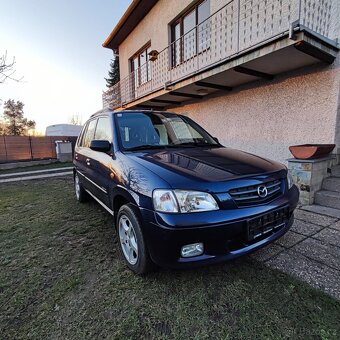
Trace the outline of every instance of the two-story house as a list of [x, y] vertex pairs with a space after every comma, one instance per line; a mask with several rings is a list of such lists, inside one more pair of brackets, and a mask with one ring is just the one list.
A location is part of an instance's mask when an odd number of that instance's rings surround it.
[[308, 143], [335, 143], [340, 146], [340, 63], [339, 59], [340, 17], [340, 0], [334, 0], [134, 0], [103, 45], [119, 55], [121, 81], [103, 94], [104, 107], [118, 110], [132, 108], [151, 108], [157, 110], [169, 110], [188, 115], [219, 139], [222, 144], [254, 153], [284, 162], [290, 155], [288, 145]]

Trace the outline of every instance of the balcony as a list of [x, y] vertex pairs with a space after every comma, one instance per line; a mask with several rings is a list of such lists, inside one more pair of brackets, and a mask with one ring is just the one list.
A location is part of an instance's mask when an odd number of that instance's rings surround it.
[[111, 109], [134, 108], [146, 108], [163, 109], [184, 104], [189, 101], [194, 101], [219, 91], [230, 91], [237, 86], [260, 79], [270, 80], [281, 73], [318, 63], [332, 64], [339, 49], [338, 41], [332, 39], [335, 29], [336, 14], [332, 7], [332, 0], [232, 0], [195, 28], [159, 52], [157, 59], [143, 65], [103, 93], [103, 107]]

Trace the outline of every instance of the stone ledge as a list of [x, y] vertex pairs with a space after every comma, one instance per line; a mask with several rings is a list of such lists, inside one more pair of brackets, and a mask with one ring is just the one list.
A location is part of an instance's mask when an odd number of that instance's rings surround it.
[[313, 159], [300, 159], [292, 158], [286, 159], [287, 162], [298, 163], [317, 163], [325, 161], [334, 160], [336, 160], [336, 155], [333, 155], [333, 154], [326, 157]]

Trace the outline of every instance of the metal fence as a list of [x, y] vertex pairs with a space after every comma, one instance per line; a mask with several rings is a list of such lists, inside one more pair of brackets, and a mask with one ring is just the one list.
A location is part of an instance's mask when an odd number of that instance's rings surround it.
[[42, 159], [53, 159], [57, 158], [55, 141], [70, 141], [72, 144], [72, 149], [73, 151], [77, 137], [62, 136], [44, 137], [18, 136], [0, 136], [0, 163], [4, 163], [8, 162], [19, 161], [35, 160]]
[[[108, 90], [103, 93], [103, 107], [115, 109], [155, 91], [164, 88], [166, 84], [171, 84], [233, 57], [272, 39], [288, 34], [290, 27], [293, 23], [303, 26], [325, 37], [329, 37], [332, 12], [332, 0], [232, 0], [193, 29], [172, 43], [159, 53], [158, 58], [154, 61], [148, 62], [137, 69]], [[181, 57], [177, 58], [179, 49]]]

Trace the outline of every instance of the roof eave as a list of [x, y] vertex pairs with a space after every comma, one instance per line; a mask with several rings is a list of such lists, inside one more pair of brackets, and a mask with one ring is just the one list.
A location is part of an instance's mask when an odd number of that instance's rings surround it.
[[[144, 17], [151, 9], [155, 5], [158, 0], [133, 0], [132, 2], [110, 34], [106, 39], [102, 45], [103, 47], [108, 48], [113, 50], [118, 49], [119, 44], [125, 39]], [[135, 18], [131, 19], [131, 17], [137, 17], [137, 21]], [[134, 12], [137, 10], [138, 12]]]
[[127, 19], [131, 14], [132, 12], [136, 7], [140, 0], [133, 0], [119, 21], [110, 34], [106, 39], [102, 45], [104, 47], [109, 48], [108, 46], [113, 38], [121, 28]]

